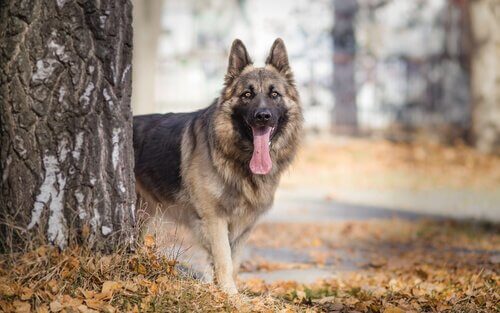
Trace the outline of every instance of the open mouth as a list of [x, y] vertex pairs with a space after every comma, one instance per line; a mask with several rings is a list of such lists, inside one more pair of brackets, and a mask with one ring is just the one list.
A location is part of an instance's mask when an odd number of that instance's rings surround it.
[[250, 169], [253, 174], [260, 175], [265, 175], [271, 172], [272, 166], [272, 161], [270, 155], [270, 149], [271, 139], [274, 132], [275, 127], [266, 126], [258, 127], [252, 126], [253, 142], [253, 152], [252, 157], [250, 161]]

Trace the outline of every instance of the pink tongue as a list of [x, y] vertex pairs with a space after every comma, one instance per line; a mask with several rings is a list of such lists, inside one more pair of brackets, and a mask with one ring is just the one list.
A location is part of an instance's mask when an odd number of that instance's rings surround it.
[[250, 168], [252, 173], [262, 175], [268, 174], [272, 168], [272, 163], [270, 155], [269, 146], [269, 141], [272, 128], [270, 127], [266, 127], [258, 128], [252, 127], [253, 137], [253, 147], [254, 145], [253, 154], [250, 163]]

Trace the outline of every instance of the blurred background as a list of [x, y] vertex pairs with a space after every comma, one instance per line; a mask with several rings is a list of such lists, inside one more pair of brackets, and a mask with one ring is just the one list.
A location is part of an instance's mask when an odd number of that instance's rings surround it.
[[[472, 220], [497, 224], [500, 220], [500, 56], [500, 1], [493, 0], [239, 0], [135, 0], [134, 5], [134, 37], [133, 106], [134, 114], [190, 111], [209, 105], [221, 90], [230, 44], [236, 38], [242, 39], [257, 65], [262, 64], [275, 38], [280, 37], [285, 41], [300, 93], [305, 115], [306, 139], [295, 163], [285, 176], [278, 192], [275, 206], [266, 217], [251, 242], [246, 258], [265, 261], [249, 266], [249, 272], [259, 272], [263, 264], [284, 262], [307, 263], [311, 258], [286, 249], [286, 243], [277, 244], [281, 249], [266, 250], [261, 243], [276, 235], [267, 236], [266, 227], [281, 225], [291, 239], [296, 229], [298, 236], [308, 232], [295, 223], [354, 223], [352, 227], [370, 228], [363, 221], [378, 221], [373, 226], [379, 234], [388, 226], [407, 230], [411, 221], [431, 220], [438, 224], [445, 220]], [[326, 273], [311, 271], [281, 274], [300, 279]], [[313, 248], [324, 247], [327, 238], [313, 238]], [[355, 268], [352, 255], [345, 257], [345, 268]], [[499, 243], [495, 242], [489, 247], [497, 256]], [[325, 237], [335, 238], [332, 232], [324, 231]], [[336, 250], [336, 257], [345, 255], [345, 251]], [[397, 230], [393, 235], [402, 236]]]

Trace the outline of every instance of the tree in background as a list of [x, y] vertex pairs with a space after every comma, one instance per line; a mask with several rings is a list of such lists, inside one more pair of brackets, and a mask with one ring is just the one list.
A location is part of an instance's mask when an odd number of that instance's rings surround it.
[[334, 0], [334, 12], [335, 16], [333, 32], [334, 54], [334, 76], [333, 83], [335, 102], [334, 113], [334, 130], [345, 133], [356, 133], [358, 125], [356, 97], [357, 90], [355, 79], [356, 38], [355, 37], [355, 17], [358, 10], [358, 5], [357, 0]]
[[112, 249], [120, 241], [130, 239], [132, 235], [135, 197], [133, 169], [131, 97], [132, 7], [129, 1], [94, 0], [84, 1], [54, 0], [0, 1], [0, 212], [1, 216], [0, 237], [0, 250], [5, 252], [48, 241], [62, 248], [73, 243], [84, 243], [99, 249]]
[[155, 82], [157, 63], [157, 54], [159, 37], [161, 33], [161, 19], [163, 0], [133, 0], [133, 27], [136, 34], [134, 38], [133, 69], [133, 89], [132, 102], [134, 114], [143, 114], [155, 112]]
[[471, 29], [472, 46], [471, 65], [471, 87], [473, 107], [473, 131], [477, 147], [482, 151], [500, 153], [500, 38], [500, 3], [496, 0], [479, 0], [475, 1], [467, 1], [469, 4], [469, 14]]

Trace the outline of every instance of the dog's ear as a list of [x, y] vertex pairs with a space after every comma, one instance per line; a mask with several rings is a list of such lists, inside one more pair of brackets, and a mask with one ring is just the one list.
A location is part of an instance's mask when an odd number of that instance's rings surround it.
[[271, 48], [269, 55], [266, 60], [266, 65], [271, 65], [279, 71], [288, 81], [293, 83], [293, 74], [290, 67], [287, 53], [285, 45], [281, 38], [277, 38], [274, 42]]
[[225, 83], [228, 87], [232, 83], [235, 78], [240, 75], [244, 68], [253, 63], [249, 56], [245, 46], [241, 40], [235, 39], [232, 44], [229, 57], [229, 62], [227, 72], [225, 78]]

